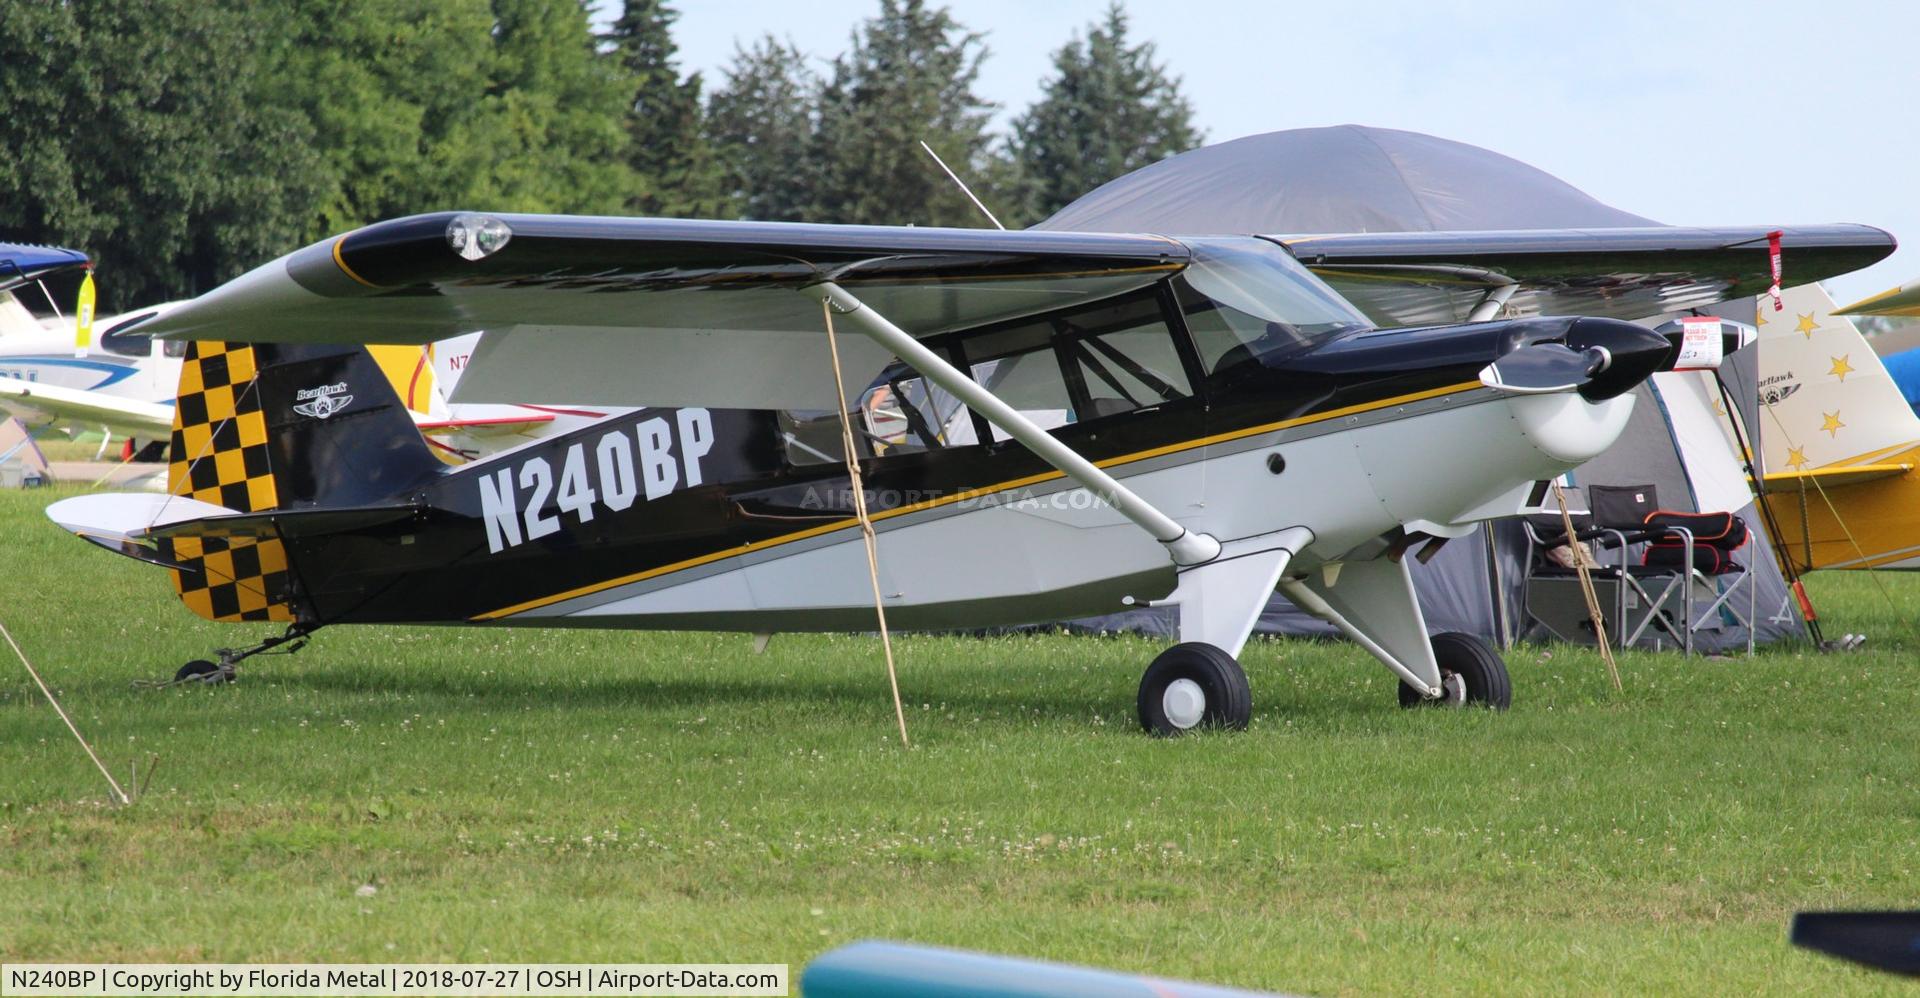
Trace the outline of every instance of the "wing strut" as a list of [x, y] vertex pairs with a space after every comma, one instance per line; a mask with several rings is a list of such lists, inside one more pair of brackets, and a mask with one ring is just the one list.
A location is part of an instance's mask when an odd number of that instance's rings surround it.
[[1094, 493], [1165, 546], [1177, 565], [1197, 565], [1218, 557], [1221, 544], [1209, 535], [1192, 533], [1034, 423], [914, 338], [831, 281], [808, 286], [805, 293], [824, 301], [879, 344], [976, 411], [1070, 479]]

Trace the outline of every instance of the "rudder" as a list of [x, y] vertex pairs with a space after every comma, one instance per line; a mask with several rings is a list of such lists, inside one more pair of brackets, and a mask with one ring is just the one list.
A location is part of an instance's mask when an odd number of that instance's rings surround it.
[[[169, 446], [168, 492], [242, 512], [261, 512], [278, 508], [278, 491], [269, 456], [266, 423], [256, 382], [258, 371], [254, 347], [207, 341], [191, 342], [183, 362]], [[284, 544], [279, 538], [179, 538], [159, 540], [158, 554], [182, 567], [170, 572], [178, 596], [186, 606], [205, 619], [222, 622], [295, 620], [294, 595]]]

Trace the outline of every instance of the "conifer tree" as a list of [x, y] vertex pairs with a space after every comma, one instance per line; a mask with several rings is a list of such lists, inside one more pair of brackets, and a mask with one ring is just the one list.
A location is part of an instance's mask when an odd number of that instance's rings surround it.
[[989, 224], [918, 146], [925, 141], [964, 178], [979, 176], [986, 164], [990, 141], [986, 128], [993, 105], [976, 95], [973, 89], [986, 48], [979, 33], [967, 32], [944, 7], [929, 7], [924, 0], [882, 0], [881, 12], [855, 31], [850, 51], [837, 58], [820, 92], [813, 146], [818, 178], [809, 217], [817, 222], [981, 226]]
[[1189, 102], [1180, 92], [1179, 81], [1155, 61], [1152, 43], [1128, 44], [1126, 15], [1118, 0], [1113, 0], [1102, 23], [1091, 26], [1084, 38], [1076, 37], [1053, 54], [1054, 75], [1044, 83], [1042, 98], [1014, 122], [1011, 153], [1019, 168], [1030, 214], [1042, 219], [1095, 187], [1133, 170], [1194, 147], [1203, 141]]
[[807, 218], [818, 176], [813, 156], [813, 118], [819, 83], [805, 64], [804, 56], [789, 42], [784, 43], [768, 35], [749, 48], [737, 48], [724, 80], [708, 100], [707, 125], [720, 170], [722, 192], [739, 217], [766, 220], [801, 220]]
[[729, 217], [731, 206], [721, 193], [720, 170], [703, 120], [701, 75], [697, 73], [681, 78], [675, 60], [677, 49], [670, 27], [679, 14], [663, 0], [625, 0], [622, 15], [602, 38], [608, 42], [632, 93], [625, 116], [628, 160], [639, 186], [627, 200], [628, 209], [638, 214], [683, 217]]

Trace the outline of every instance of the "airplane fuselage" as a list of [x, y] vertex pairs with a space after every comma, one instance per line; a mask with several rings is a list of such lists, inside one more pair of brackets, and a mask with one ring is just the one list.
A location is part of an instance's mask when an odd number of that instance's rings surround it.
[[[304, 527], [296, 514], [279, 525], [306, 610], [316, 621], [481, 621], [512, 625], [829, 631], [870, 625], [871, 593], [846, 470], [840, 461], [805, 460], [772, 411], [683, 408], [642, 410], [418, 482], [406, 517], [349, 531]], [[1573, 393], [1513, 397], [1487, 389], [1476, 377], [1521, 325], [1485, 325], [1345, 334], [1274, 366], [1254, 364], [1203, 379], [1197, 393], [1130, 412], [1058, 426], [1051, 432], [1190, 529], [1228, 540], [1311, 523], [1316, 540], [1294, 565], [1305, 572], [1409, 532], [1448, 537], [1521, 507], [1533, 483], [1575, 466], [1616, 438], [1631, 406], [1630, 394], [1591, 404]], [[973, 627], [1103, 613], [1169, 594], [1176, 576], [1163, 548], [1017, 443], [1002, 440], [871, 456], [864, 463], [864, 483], [879, 539], [882, 590], [893, 622], [906, 627]]]

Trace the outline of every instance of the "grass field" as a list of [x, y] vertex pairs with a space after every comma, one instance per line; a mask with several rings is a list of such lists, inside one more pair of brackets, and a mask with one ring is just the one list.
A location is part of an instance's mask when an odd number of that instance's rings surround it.
[[142, 692], [128, 686], [263, 629], [204, 624], [173, 600], [162, 573], [67, 538], [38, 512], [57, 492], [0, 493], [0, 615], [117, 771], [157, 753], [154, 784], [131, 808], [110, 807], [102, 782], [15, 662], [0, 665], [0, 959], [92, 961], [743, 961], [793, 964], [855, 938], [889, 937], [1305, 993], [1825, 993], [1890, 991], [1898, 983], [1786, 945], [1789, 914], [1800, 908], [1913, 906], [1920, 895], [1920, 705], [1913, 629], [1920, 583], [1845, 576], [1815, 577], [1812, 590], [1833, 629], [1869, 632], [1869, 651], [1827, 658], [1785, 647], [1746, 661], [1624, 655], [1625, 695], [1610, 694], [1597, 656], [1561, 646], [1512, 651], [1516, 706], [1508, 714], [1398, 710], [1388, 673], [1348, 645], [1256, 641], [1245, 655], [1257, 702], [1251, 731], [1170, 741], [1143, 738], [1131, 715], [1136, 680], [1157, 646], [1137, 638], [907, 638], [898, 645], [915, 749], [898, 747], [876, 641], [856, 636], [778, 636], [763, 657], [741, 636], [409, 629], [328, 630], [298, 657], [256, 660], [236, 686]]

